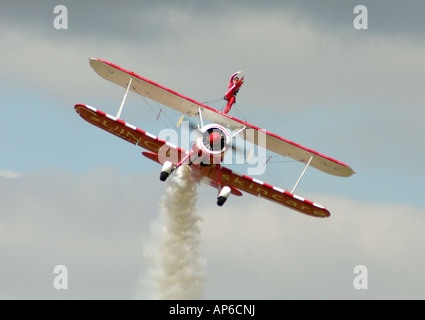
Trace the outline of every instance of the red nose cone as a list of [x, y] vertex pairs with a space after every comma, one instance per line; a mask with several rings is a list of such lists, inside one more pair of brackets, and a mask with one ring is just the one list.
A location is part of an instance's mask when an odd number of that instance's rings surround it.
[[212, 132], [210, 135], [210, 145], [215, 146], [219, 146], [221, 143], [221, 137], [219, 133], [217, 132]]

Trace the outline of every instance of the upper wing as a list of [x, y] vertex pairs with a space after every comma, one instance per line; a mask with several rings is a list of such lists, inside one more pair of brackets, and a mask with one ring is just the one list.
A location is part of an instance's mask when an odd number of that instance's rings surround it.
[[125, 140], [131, 143], [144, 148], [148, 150], [164, 157], [164, 161], [168, 160], [176, 164], [181, 158], [185, 156], [188, 152], [147, 132], [139, 129], [134, 126], [105, 113], [90, 106], [78, 104], [75, 107], [76, 112], [85, 120], [92, 124]]
[[197, 116], [201, 110], [203, 118], [207, 119], [212, 122], [217, 123], [232, 130], [238, 130], [243, 128], [252, 129], [243, 131], [242, 135], [245, 140], [258, 145], [278, 154], [289, 157], [300, 162], [306, 163], [313, 157], [310, 163], [311, 166], [326, 173], [338, 176], [347, 177], [354, 173], [353, 169], [344, 163], [305, 147], [238, 119], [187, 97], [131, 72], [104, 60], [96, 58], [90, 58], [90, 65], [99, 75], [108, 80], [125, 88], [128, 86], [130, 78], [133, 79], [131, 85], [130, 90], [172, 108], [189, 116]]
[[133, 78], [130, 88], [130, 90], [150, 99], [154, 100], [162, 104], [172, 108], [189, 116], [197, 116], [199, 107], [205, 107], [213, 110], [213, 109], [198, 102], [160, 85], [152, 81], [142, 77], [134, 73], [104, 60], [96, 58], [90, 58], [90, 64], [94, 71], [107, 80], [112, 82], [125, 88], [127, 88], [130, 78]]

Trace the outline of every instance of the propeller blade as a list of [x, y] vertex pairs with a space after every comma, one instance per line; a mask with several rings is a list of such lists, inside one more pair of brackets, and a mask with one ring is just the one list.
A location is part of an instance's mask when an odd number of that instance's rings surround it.
[[184, 118], [184, 115], [182, 115], [177, 123], [177, 128], [179, 128]]
[[[189, 124], [189, 128], [193, 130], [197, 130], [198, 128], [197, 124], [195, 124], [192, 120], [188, 120]], [[176, 125], [177, 125], [177, 128], [181, 128], [180, 127], [184, 119], [184, 115], [182, 115], [179, 119]]]

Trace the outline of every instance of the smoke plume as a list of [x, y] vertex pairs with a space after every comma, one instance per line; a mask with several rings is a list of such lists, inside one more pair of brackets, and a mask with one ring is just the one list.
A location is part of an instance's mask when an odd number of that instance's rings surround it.
[[191, 177], [191, 170], [189, 166], [183, 165], [176, 170], [168, 179], [168, 186], [160, 203], [160, 214], [157, 221], [152, 227], [153, 243], [145, 247], [144, 255], [150, 265], [145, 283], [148, 287], [150, 294], [148, 298], [155, 299], [201, 299], [203, 295], [203, 288], [206, 281], [205, 266], [205, 261], [201, 256], [200, 250], [201, 244], [200, 229], [197, 224], [201, 219], [196, 213], [196, 184]]

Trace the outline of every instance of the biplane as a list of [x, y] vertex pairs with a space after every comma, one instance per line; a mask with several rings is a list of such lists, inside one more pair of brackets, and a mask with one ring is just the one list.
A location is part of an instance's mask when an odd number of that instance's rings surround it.
[[[350, 177], [354, 172], [348, 165], [250, 124], [227, 114], [236, 100], [236, 95], [244, 82], [244, 78], [239, 71], [232, 76], [228, 90], [224, 98], [227, 102], [225, 109], [221, 111], [194, 100], [134, 73], [102, 59], [90, 58], [89, 62], [94, 71], [105, 79], [125, 88], [125, 92], [116, 116], [109, 115], [91, 106], [80, 104], [75, 105], [76, 112], [85, 120], [91, 124], [146, 150], [142, 152], [143, 156], [161, 165], [160, 180], [165, 181], [173, 171], [182, 165], [189, 165], [191, 169], [191, 174], [194, 180], [205, 183], [217, 189], [217, 205], [222, 206], [231, 195], [240, 196], [244, 193], [267, 199], [276, 203], [310, 216], [323, 218], [331, 215], [323, 206], [294, 194], [296, 188], [308, 167], [312, 167], [328, 174], [343, 177]], [[196, 117], [198, 121], [197, 135], [190, 150], [185, 150], [152, 134], [142, 130], [120, 119], [121, 115], [129, 90], [176, 110], [188, 117]], [[291, 158], [305, 164], [304, 168], [294, 187], [291, 191], [276, 187], [252, 177], [238, 173], [223, 166], [223, 159], [226, 152], [232, 148], [232, 141], [237, 136], [255, 145], [260, 145], [264, 148], [279, 155]]]

